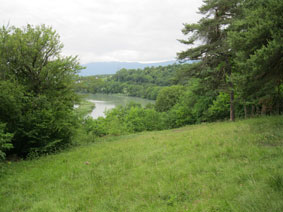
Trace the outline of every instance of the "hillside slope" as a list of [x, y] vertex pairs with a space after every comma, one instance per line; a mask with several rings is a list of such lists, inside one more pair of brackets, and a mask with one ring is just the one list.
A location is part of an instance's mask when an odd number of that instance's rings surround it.
[[283, 116], [274, 117], [256, 118], [233, 123], [223, 122], [190, 126], [178, 129], [158, 132], [149, 132], [133, 135], [107, 138], [96, 143], [74, 148], [60, 154], [43, 157], [37, 160], [6, 163], [3, 168], [0, 179], [0, 211], [54, 211], [58, 212], [83, 211], [155, 211], [226, 211], [283, 211]]

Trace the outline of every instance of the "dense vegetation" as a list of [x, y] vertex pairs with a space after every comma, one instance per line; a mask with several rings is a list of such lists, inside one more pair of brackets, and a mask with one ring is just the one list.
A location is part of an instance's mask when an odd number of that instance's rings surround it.
[[63, 46], [59, 40], [58, 34], [51, 28], [43, 25], [35, 27], [29, 25], [25, 28], [7, 27], [0, 28], [0, 132], [0, 157], [3, 158], [7, 150], [11, 153], [26, 157], [29, 154], [39, 154], [53, 151], [69, 144], [71, 140], [77, 121], [73, 111], [73, 106], [77, 98], [73, 89], [73, 83], [75, 79], [75, 73], [81, 68], [78, 63], [76, 57], [63, 57], [60, 53]]
[[283, 121], [282, 117], [272, 117], [256, 118], [232, 123], [224, 122], [187, 126], [183, 128], [165, 131], [140, 133], [141, 134], [118, 137], [109, 137], [98, 142], [78, 147], [62, 153], [30, 161], [11, 162], [3, 167], [4, 174], [0, 177], [0, 211], [23, 211], [28, 212], [51, 211], [69, 212], [74, 211], [80, 212], [129, 211], [163, 212], [170, 211], [191, 211], [198, 212], [202, 211], [243, 212], [283, 211], [283, 166], [282, 162], [283, 158]]
[[[178, 59], [185, 61], [197, 61], [192, 64], [183, 64], [146, 68], [142, 70], [130, 70], [122, 69], [114, 75], [106, 76], [77, 77], [76, 73], [82, 68], [75, 57], [62, 57], [61, 52], [63, 46], [59, 39], [59, 35], [52, 29], [43, 25], [35, 27], [29, 25], [25, 28], [7, 27], [2, 27], [0, 33], [0, 158], [4, 158], [6, 153], [22, 156], [52, 152], [71, 143], [76, 128], [80, 127], [87, 132], [95, 136], [99, 136], [111, 134], [123, 134], [148, 130], [156, 130], [174, 128], [190, 124], [220, 120], [229, 118], [233, 120], [237, 117], [249, 117], [268, 114], [282, 114], [283, 108], [283, 53], [282, 30], [283, 16], [282, 12], [283, 4], [281, 0], [272, 0], [268, 1], [260, 0], [205, 0], [203, 5], [199, 10], [204, 16], [197, 24], [184, 24], [183, 34], [188, 35], [188, 40], [180, 40], [184, 44], [193, 46], [182, 52], [178, 53]], [[106, 117], [95, 120], [81, 118], [85, 115], [74, 112], [74, 104], [78, 101], [74, 90], [82, 92], [101, 93], [119, 93], [151, 99], [156, 99], [156, 104], [144, 108], [136, 104], [131, 104], [123, 108], [119, 107], [107, 113]]]
[[272, 113], [280, 113], [282, 110], [282, 99], [283, 59], [282, 29], [283, 17], [282, 13], [283, 5], [282, 1], [278, 0], [272, 0], [268, 1], [260, 0], [233, 0], [229, 1], [223, 0], [218, 1], [214, 0], [206, 0], [200, 10], [200, 14], [206, 15], [196, 24], [186, 24], [182, 32], [190, 37], [186, 40], [180, 42], [191, 46], [201, 39], [202, 44], [191, 48], [178, 54], [179, 59], [196, 59], [201, 61], [197, 65], [186, 73], [190, 76], [199, 78], [202, 88], [209, 90], [219, 90], [230, 96], [230, 119], [234, 121], [235, 115], [235, 103], [242, 104], [245, 108], [246, 115], [254, 113], [256, 107], [261, 114]]
[[80, 77], [76, 84], [76, 89], [78, 92], [101, 93], [118, 93], [127, 95], [132, 96], [155, 100], [160, 90], [164, 87], [173, 85], [177, 84], [178, 79], [177, 78], [178, 74], [187, 68], [190, 64], [176, 64], [172, 65], [155, 67], [149, 67], [142, 69], [123, 69], [119, 70], [116, 74], [107, 76], [98, 76]]
[[[283, 17], [281, 12], [283, 7], [282, 1], [277, 0], [265, 1], [246, 0], [220, 1], [211, 0], [205, 1], [199, 12], [205, 16], [196, 24], [186, 24], [183, 33], [189, 36], [187, 40], [181, 40], [185, 45], [194, 45], [186, 51], [178, 53], [178, 58], [183, 61], [192, 60], [199, 61], [195, 63], [154, 68], [147, 68], [143, 70], [129, 70], [123, 69], [105, 80], [94, 82], [97, 89], [87, 90], [91, 92], [118, 93], [152, 99], [156, 99], [155, 112], [162, 112], [157, 115], [162, 117], [163, 122], [159, 122], [161, 126], [168, 128], [175, 127], [207, 121], [213, 121], [230, 118], [233, 122], [236, 118], [270, 114], [282, 114], [283, 108], [283, 44], [282, 40], [283, 34], [282, 29]], [[121, 115], [116, 117], [121, 123], [126, 120]], [[140, 119], [144, 118], [141, 112]], [[113, 115], [109, 112], [108, 117]]]
[[[114, 75], [82, 77], [76, 75], [81, 68], [76, 57], [62, 56], [61, 51], [63, 47], [58, 34], [49, 26], [4, 27], [0, 28], [0, 161], [9, 155], [8, 161], [0, 163], [0, 211], [271, 211], [283, 211], [282, 133], [283, 91], [283, 0], [203, 0], [203, 6], [198, 10], [204, 17], [197, 23], [184, 25], [183, 33], [189, 37], [181, 43], [189, 45], [188, 49], [177, 54], [178, 59], [184, 62], [194, 60], [195, 63], [146, 68], [142, 70], [122, 69]], [[95, 93], [119, 93], [156, 100], [154, 104], [148, 104], [145, 108], [135, 102], [106, 112], [105, 118], [92, 119], [86, 116], [96, 105], [86, 101], [80, 101], [75, 91]], [[44, 156], [71, 145], [75, 148], [54, 155]], [[207, 123], [230, 118], [231, 122], [239, 118], [253, 118], [234, 122]], [[137, 135], [125, 135], [138, 132], [164, 130], [165, 131], [141, 133]], [[167, 130], [185, 125], [192, 125], [179, 129]], [[22, 158], [39, 158], [30, 161]], [[275, 115], [271, 117], [257, 117], [265, 115]]]

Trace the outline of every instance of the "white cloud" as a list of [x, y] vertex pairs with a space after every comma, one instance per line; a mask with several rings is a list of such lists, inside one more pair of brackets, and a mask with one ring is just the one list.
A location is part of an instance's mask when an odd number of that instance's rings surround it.
[[174, 59], [177, 52], [187, 47], [179, 43], [176, 39], [183, 38], [181, 31], [183, 23], [192, 23], [197, 22], [200, 16], [197, 12], [197, 8], [201, 6], [202, 0], [112, 0], [8, 0], [0, 0], [0, 24], [9, 25], [23, 26], [29, 23], [33, 25], [42, 24], [50, 25], [60, 34], [61, 39], [65, 46], [64, 50], [64, 54], [78, 55], [81, 59], [82, 63], [98, 61], [158, 61]]

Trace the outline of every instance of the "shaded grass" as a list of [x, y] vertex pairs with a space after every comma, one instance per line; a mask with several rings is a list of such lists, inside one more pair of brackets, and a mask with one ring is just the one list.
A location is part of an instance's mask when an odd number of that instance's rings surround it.
[[170, 130], [158, 132], [149, 132], [126, 136], [103, 138], [97, 143], [74, 148], [56, 155], [45, 156], [37, 160], [3, 164], [0, 180], [0, 211], [45, 211], [68, 212], [75, 211], [195, 211], [283, 211], [283, 116], [251, 119], [232, 123], [227, 122], [189, 126], [175, 130]]

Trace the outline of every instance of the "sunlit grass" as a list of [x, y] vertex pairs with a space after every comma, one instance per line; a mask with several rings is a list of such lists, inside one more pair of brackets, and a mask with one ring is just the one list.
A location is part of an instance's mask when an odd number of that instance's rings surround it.
[[0, 211], [38, 211], [54, 211], [58, 212], [85, 211], [101, 212], [106, 211], [186, 211], [283, 211], [283, 117], [276, 117], [258, 118], [232, 123], [228, 122], [196, 125], [173, 130], [157, 132], [149, 132], [126, 136], [102, 138], [100, 142], [77, 147], [63, 153], [43, 157], [37, 160], [5, 163], [1, 173], [0, 182]]

